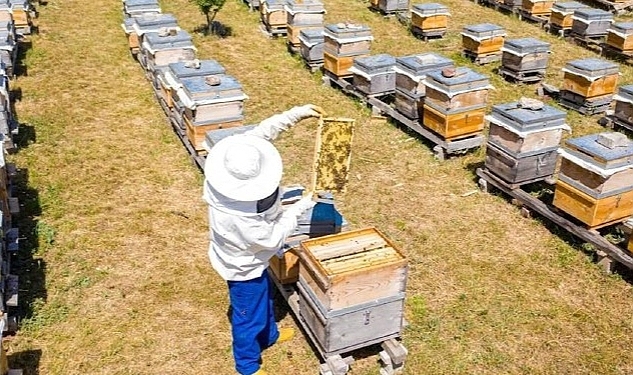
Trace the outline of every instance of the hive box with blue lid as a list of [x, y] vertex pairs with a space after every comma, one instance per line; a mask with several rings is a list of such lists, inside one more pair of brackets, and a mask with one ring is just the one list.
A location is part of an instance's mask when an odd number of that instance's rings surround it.
[[488, 54], [500, 52], [507, 34], [505, 30], [499, 25], [488, 23], [481, 23], [483, 24], [468, 25], [464, 27], [461, 33], [462, 37], [462, 45], [465, 50], [477, 55], [484, 54]]
[[152, 13], [148, 14], [143, 14], [137, 17], [125, 19], [122, 25], [125, 32], [128, 36], [128, 44], [133, 53], [137, 52], [143, 40], [143, 36], [147, 33], [152, 32], [159, 32], [163, 28], [178, 28], [178, 24], [176, 18], [171, 14]]
[[161, 9], [159, 4], [157, 0], [124, 0], [123, 5], [123, 9], [125, 17], [136, 17], [141, 16], [147, 14], [154, 14], [161, 13]]
[[413, 4], [411, 11], [411, 26], [419, 29], [424, 32], [429, 31], [446, 29], [448, 25], [448, 18], [450, 14], [448, 9], [445, 5], [437, 3], [426, 3], [422, 4]]
[[318, 25], [323, 26], [325, 8], [323, 2], [318, 0], [287, 0], [284, 7], [288, 16], [287, 21], [289, 26]]
[[353, 74], [353, 84], [356, 89], [368, 95], [372, 95], [385, 94], [394, 92], [396, 84], [394, 66], [395, 68], [395, 58], [387, 54], [380, 54], [366, 57], [361, 57], [354, 59], [352, 68], [350, 70]]
[[368, 54], [370, 50], [371, 42], [373, 39], [370, 28], [366, 25], [358, 24], [330, 24], [325, 26], [324, 31], [324, 51], [330, 54], [338, 57], [343, 56], [352, 56]]
[[530, 15], [538, 17], [541, 19], [543, 19], [551, 14], [551, 9], [555, 1], [553, 0], [522, 0], [521, 5], [523, 11]]
[[286, 0], [262, 0], [260, 6], [260, 14], [262, 22], [269, 27], [275, 27], [275, 28], [287, 26], [287, 13], [285, 9]]
[[614, 116], [628, 124], [633, 124], [633, 85], [619, 86], [618, 93], [614, 97], [615, 105], [614, 112]]
[[301, 45], [301, 57], [309, 64], [318, 64], [323, 62], [324, 56], [324, 41], [323, 28], [301, 30], [299, 38]]
[[413, 98], [417, 98], [425, 96], [425, 87], [423, 80], [429, 72], [440, 71], [445, 68], [454, 67], [454, 63], [451, 59], [435, 53], [423, 53], [421, 54], [404, 56], [400, 57], [396, 57], [396, 65], [394, 69], [396, 72], [396, 90], [405, 94]]
[[570, 214], [590, 227], [598, 227], [622, 221], [629, 216], [633, 215], [633, 142], [621, 133], [602, 133], [589, 135], [567, 140], [561, 151], [561, 165], [555, 192], [553, 204], [557, 207]]
[[625, 53], [629, 53], [633, 52], [633, 22], [619, 22], [611, 25], [611, 27], [606, 31], [608, 32], [606, 42], [608, 45], [616, 49], [621, 52]]
[[425, 99], [421, 116], [423, 126], [433, 131], [446, 140], [452, 140], [480, 134], [484, 127], [485, 106], [480, 105], [451, 109], [447, 109], [442, 106], [438, 106], [435, 102], [429, 101], [427, 96]]
[[436, 71], [428, 73], [424, 81], [426, 88], [426, 93], [425, 102], [430, 102], [437, 107], [446, 110], [453, 110], [478, 106], [485, 106], [488, 96], [488, 92], [491, 87], [488, 77], [465, 67], [459, 67], [455, 69], [445, 69], [441, 71]]
[[31, 14], [34, 10], [28, 0], [9, 0], [11, 7], [11, 12], [15, 27], [18, 32], [26, 34], [30, 33], [31, 19]]
[[141, 64], [145, 63], [144, 67], [153, 77], [156, 67], [165, 66], [173, 62], [192, 60], [195, 58], [195, 53], [196, 49], [192, 41], [191, 35], [183, 30], [171, 30], [167, 32], [154, 32], [146, 33], [141, 48], [141, 54], [143, 57]]
[[554, 26], [564, 30], [572, 28], [573, 22], [572, 16], [576, 10], [584, 8], [588, 8], [588, 6], [584, 4], [577, 2], [571, 1], [573, 2], [556, 2], [552, 5], [550, 17], [550, 24]]
[[582, 37], [594, 38], [608, 35], [607, 34], [607, 30], [613, 21], [613, 13], [599, 9], [591, 8], [582, 8], [575, 11], [572, 17], [573, 21], [572, 28], [572, 32]]
[[18, 51], [18, 47], [15, 42], [14, 35], [9, 31], [2, 30], [0, 33], [0, 61], [4, 64], [4, 68], [6, 75], [10, 76], [14, 76], [14, 69]]
[[570, 61], [563, 67], [564, 79], [561, 89], [566, 90], [579, 95], [587, 99], [614, 94], [616, 89], [619, 77], [619, 64], [610, 61], [596, 58], [589, 58]]
[[[407, 11], [409, 3], [407, 0], [377, 0], [377, 5], [373, 6], [384, 13], [390, 14], [391, 13], [399, 12], [403, 11]], [[376, 0], [371, 1], [372, 5]]]
[[504, 68], [519, 72], [541, 70], [545, 70], [547, 67], [550, 51], [551, 44], [534, 38], [520, 38], [514, 39], [506, 40], [502, 49], [502, 64]]
[[221, 74], [225, 74], [225, 68], [215, 60], [211, 59], [205, 60], [198, 60], [182, 61], [171, 63], [166, 66], [158, 68], [159, 74], [158, 78], [161, 84], [161, 88], [163, 92], [164, 99], [169, 108], [173, 107], [174, 99], [178, 100], [176, 90], [182, 87], [181, 79], [186, 78]]

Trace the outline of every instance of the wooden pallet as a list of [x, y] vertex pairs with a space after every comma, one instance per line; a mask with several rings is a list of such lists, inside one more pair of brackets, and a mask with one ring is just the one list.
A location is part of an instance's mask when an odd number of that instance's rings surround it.
[[569, 41], [592, 51], [600, 53], [602, 50], [602, 46], [604, 43], [607, 34], [594, 36], [589, 37], [580, 35], [572, 31], [567, 38]]
[[499, 70], [499, 74], [507, 80], [512, 81], [516, 83], [521, 83], [528, 84], [537, 83], [543, 80], [545, 74], [545, 70], [536, 70], [522, 71], [518, 72], [508, 69], [507, 69], [502, 66]]
[[417, 38], [421, 39], [425, 42], [429, 42], [429, 39], [435, 39], [442, 38], [446, 34], [447, 30], [446, 28], [438, 29], [426, 30], [422, 30], [417, 27], [413, 26], [412, 25], [411, 30], [412, 34]]
[[564, 28], [558, 25], [552, 24], [548, 22], [544, 26], [545, 30], [546, 30], [550, 33], [556, 35], [560, 38], [564, 38], [569, 36], [571, 34], [572, 28]]
[[570, 109], [574, 110], [584, 115], [589, 116], [597, 114], [605, 113], [609, 108], [611, 104], [606, 104], [598, 106], [588, 106], [579, 104], [568, 100], [563, 98], [559, 98], [559, 104], [564, 107]]
[[546, 15], [532, 14], [521, 8], [520, 7], [517, 11], [518, 16], [519, 20], [525, 20], [534, 23], [538, 24], [541, 27], [545, 27], [545, 25], [549, 23], [549, 14]]
[[270, 26], [263, 23], [262, 22], [259, 26], [260, 31], [265, 35], [270, 38], [283, 37], [287, 36], [287, 27], [283, 26]]
[[605, 57], [615, 60], [619, 62], [625, 63], [630, 65], [633, 61], [633, 52], [625, 52], [605, 43], [600, 45], [601, 49], [600, 54]]
[[628, 132], [633, 132], [633, 124], [616, 117], [616, 116], [608, 114], [599, 120], [599, 123], [604, 126], [612, 129], [617, 130], [621, 128], [630, 131]]
[[462, 50], [462, 56], [467, 58], [474, 62], [475, 64], [482, 65], [494, 62], [501, 61], [502, 57], [502, 51], [492, 53], [482, 54], [477, 54], [471, 51], [466, 50]]
[[521, 212], [523, 216], [530, 217], [532, 212], [539, 214], [578, 238], [592, 245], [596, 250], [598, 263], [607, 272], [613, 272], [614, 261], [628, 268], [633, 270], [633, 255], [627, 251], [610, 242], [595, 229], [589, 229], [571, 218], [553, 206], [545, 203], [519, 187], [509, 185], [499, 178], [485, 169], [478, 168], [475, 173], [479, 178], [479, 186], [484, 191], [489, 192], [494, 188], [512, 197], [514, 202], [521, 207]]

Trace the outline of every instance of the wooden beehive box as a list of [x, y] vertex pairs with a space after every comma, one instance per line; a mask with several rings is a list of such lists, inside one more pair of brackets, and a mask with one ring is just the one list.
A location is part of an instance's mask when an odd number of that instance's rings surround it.
[[321, 118], [318, 125], [315, 146], [315, 153], [312, 177], [312, 191], [321, 191], [344, 192], [346, 188], [349, 176], [349, 170], [351, 159], [351, 148], [355, 126], [355, 120], [344, 118]]
[[285, 0], [262, 0], [260, 7], [260, 13], [262, 21], [265, 25], [272, 27], [283, 27], [287, 26], [287, 15], [286, 11], [284, 7], [286, 2]]
[[316, 26], [323, 27], [324, 16], [325, 10], [323, 2], [316, 0], [287, 0], [285, 7], [287, 15], [287, 22], [288, 26]]
[[488, 143], [486, 150], [485, 165], [486, 169], [510, 184], [515, 184], [527, 181], [536, 181], [553, 175], [556, 167], [558, 156], [556, 150], [552, 150], [536, 154], [518, 158], [504, 151], [490, 143]]
[[355, 58], [368, 56], [368, 54], [364, 54], [355, 56], [339, 56], [331, 54], [324, 48], [324, 63], [323, 68], [327, 71], [340, 78], [351, 77], [352, 73], [348, 70], [353, 66], [353, 62]]
[[598, 37], [607, 35], [607, 31], [613, 21], [613, 13], [599, 9], [591, 8], [582, 8], [575, 11], [572, 17], [573, 22], [572, 25], [572, 31], [582, 37]]
[[605, 137], [601, 134], [594, 134], [567, 140], [561, 154], [562, 158], [559, 178], [557, 182], [553, 204], [557, 207], [573, 216], [590, 227], [594, 228], [618, 222], [627, 217], [633, 215], [633, 141], [627, 140], [625, 136], [614, 133], [606, 136], [620, 140], [620, 145], [612, 148], [604, 145], [599, 141]]
[[409, 4], [408, 0], [377, 0], [377, 5], [373, 7], [377, 9], [386, 14], [397, 12], [403, 12], [408, 10]]
[[462, 37], [462, 43], [463, 49], [478, 55], [483, 54], [488, 54], [500, 52], [503, 46], [506, 34], [505, 30], [501, 27], [497, 25], [488, 23], [481, 23], [483, 24], [469, 25], [464, 27], [461, 33]]
[[448, 26], [448, 21], [450, 14], [448, 9], [445, 5], [437, 3], [426, 3], [422, 4], [416, 4], [412, 6], [411, 13], [411, 26], [426, 32], [426, 31], [446, 29]]
[[141, 16], [145, 14], [156, 14], [161, 13], [161, 9], [158, 0], [125, 0], [123, 3], [123, 7], [125, 16], [130, 17], [136, 17]]
[[552, 5], [550, 17], [549, 24], [564, 30], [572, 28], [573, 20], [572, 18], [574, 13], [577, 9], [587, 8], [588, 6], [584, 4], [577, 2], [556, 2]]
[[162, 71], [159, 77], [165, 101], [169, 108], [173, 108], [174, 99], [176, 96], [176, 90], [182, 87], [181, 78], [202, 77], [212, 75], [225, 74], [225, 68], [215, 60], [209, 58], [208, 60], [186, 61], [182, 61], [168, 64]]
[[396, 65], [394, 69], [396, 73], [396, 90], [412, 98], [419, 98], [425, 96], [425, 86], [423, 80], [429, 72], [440, 71], [445, 68], [450, 68], [454, 67], [454, 63], [451, 59], [435, 53], [421, 53], [423, 54], [410, 55], [396, 58]]
[[594, 58], [569, 61], [563, 69], [564, 75], [564, 79], [562, 89], [572, 92], [588, 99], [605, 95], [610, 95], [614, 93], [617, 86], [619, 75], [619, 65], [610, 61]]
[[607, 36], [606, 43], [611, 46], [622, 52], [629, 53], [633, 52], [633, 22], [621, 22], [612, 24], [610, 28], [606, 31], [608, 32]]
[[422, 117], [423, 126], [433, 131], [441, 136], [446, 140], [453, 140], [480, 133], [484, 127], [485, 106], [481, 106], [473, 108], [469, 108], [453, 110], [446, 110], [436, 107], [434, 103], [425, 100], [423, 107], [423, 112], [420, 117]]
[[324, 43], [323, 28], [315, 28], [317, 29], [303, 30], [300, 33], [299, 39], [301, 46], [300, 53], [304, 60], [309, 63], [319, 63], [323, 62], [324, 56]]
[[614, 116], [623, 121], [629, 124], [633, 124], [633, 85], [627, 85], [619, 87], [618, 93], [614, 96], [615, 104], [614, 112]]
[[294, 46], [300, 46], [301, 43], [300, 38], [300, 34], [302, 31], [317, 30], [322, 32], [323, 26], [319, 24], [315, 25], [287, 25], [287, 39], [288, 43]]
[[555, 1], [553, 0], [522, 0], [522, 7], [524, 11], [532, 15], [537, 16], [549, 16], [551, 13], [551, 9]]
[[550, 43], [545, 42], [534, 38], [522, 38], [507, 40], [502, 49], [502, 63], [503, 67], [514, 71], [520, 72], [540, 70], [545, 70], [548, 64], [550, 51]]
[[31, 15], [30, 17], [31, 6], [27, 0], [8, 0], [11, 4], [13, 21], [16, 28], [17, 29], [29, 28], [31, 24]]
[[195, 53], [196, 49], [193, 44], [191, 36], [185, 30], [178, 30], [173, 33], [157, 33], [151, 32], [145, 34], [141, 52], [146, 57], [146, 70], [153, 73], [155, 66], [165, 66], [173, 62], [192, 60], [195, 58]]
[[489, 78], [470, 69], [465, 67], [459, 67], [455, 69], [446, 69], [439, 71], [429, 72], [424, 81], [426, 88], [426, 93], [425, 102], [430, 103], [441, 109], [448, 110], [457, 110], [465, 108], [471, 108], [475, 106], [483, 106], [487, 103], [488, 93], [490, 86]]
[[368, 55], [370, 50], [372, 38], [370, 27], [362, 25], [339, 23], [341, 24], [330, 24], [325, 26], [324, 31], [324, 51], [333, 56], [344, 57]]
[[129, 48], [134, 52], [138, 51], [143, 40], [143, 35], [150, 32], [159, 32], [163, 28], [179, 29], [176, 18], [171, 14], [155, 13], [157, 14], [143, 14], [137, 17], [130, 18], [125, 20], [124, 25], [129, 23], [129, 27], [126, 31], [128, 38]]
[[352, 68], [349, 69], [353, 74], [353, 85], [359, 91], [369, 95], [373, 95], [391, 93], [395, 91], [396, 81], [395, 73], [394, 69], [395, 65], [395, 58], [387, 54], [380, 54], [366, 57], [358, 57], [354, 59]]
[[396, 90], [395, 94], [394, 105], [397, 111], [404, 115], [410, 119], [418, 119], [421, 112], [423, 112], [423, 107], [424, 97], [412, 97], [403, 92]]

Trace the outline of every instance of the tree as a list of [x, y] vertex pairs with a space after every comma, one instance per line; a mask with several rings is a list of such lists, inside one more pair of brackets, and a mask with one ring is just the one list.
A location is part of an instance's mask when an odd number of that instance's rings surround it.
[[211, 33], [211, 28], [213, 21], [217, 14], [223, 6], [227, 0], [192, 0], [192, 2], [196, 4], [202, 13], [205, 15], [207, 24], [207, 33]]

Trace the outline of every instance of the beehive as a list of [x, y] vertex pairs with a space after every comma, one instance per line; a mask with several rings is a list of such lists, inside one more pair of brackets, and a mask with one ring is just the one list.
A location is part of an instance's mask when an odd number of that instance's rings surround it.
[[373, 8], [376, 8], [382, 12], [387, 14], [396, 12], [407, 11], [409, 6], [408, 0], [377, 0]]
[[633, 215], [633, 142], [620, 133], [613, 133], [609, 135], [601, 134], [593, 134], [565, 141], [565, 148], [561, 150], [561, 167], [556, 187], [553, 204], [557, 207], [573, 216], [590, 227], [598, 227], [618, 222], [629, 216]]
[[394, 92], [396, 85], [396, 74], [393, 68], [395, 67], [395, 58], [387, 54], [379, 54], [366, 57], [359, 57], [354, 59], [352, 68], [349, 69], [353, 74], [353, 84], [356, 89], [368, 95], [382, 95]]
[[337, 77], [351, 77], [352, 73], [349, 70], [353, 64], [354, 58], [368, 56], [372, 39], [371, 30], [366, 25], [342, 24], [331, 24], [326, 26], [323, 32], [324, 38], [324, 69]]
[[300, 314], [307, 324], [317, 343], [325, 352], [340, 352], [398, 335], [402, 327], [404, 295], [407, 277], [407, 261], [403, 254], [381, 233], [373, 227], [307, 240], [301, 243], [301, 264], [297, 286], [299, 290], [300, 302]]
[[128, 36], [128, 44], [133, 53], [137, 53], [140, 48], [144, 34], [150, 32], [159, 32], [161, 28], [179, 28], [175, 17], [171, 14], [167, 14], [157, 13], [153, 14], [143, 14], [139, 16], [126, 19], [122, 26]]
[[589, 7], [587, 5], [577, 2], [555, 2], [551, 8], [550, 21], [550, 25], [557, 27], [564, 30], [571, 29], [573, 24], [573, 15], [576, 10]]
[[323, 28], [317, 28], [319, 29], [303, 30], [301, 31], [299, 39], [301, 46], [300, 52], [303, 59], [309, 64], [318, 64], [323, 62], [324, 57], [323, 53], [324, 49], [324, 43]]
[[502, 66], [507, 69], [518, 72], [523, 72], [539, 70], [546, 70], [550, 52], [550, 44], [546, 42], [533, 38], [521, 38], [515, 39], [507, 40], [502, 49]]
[[14, 75], [15, 70], [15, 66], [17, 58], [18, 48], [13, 37], [13, 34], [7, 31], [2, 30], [0, 33], [0, 60], [4, 65], [5, 74], [11, 77]]
[[426, 88], [426, 95], [425, 102], [431, 103], [439, 109], [448, 110], [459, 110], [465, 108], [480, 107], [486, 105], [489, 89], [491, 88], [488, 77], [465, 67], [459, 67], [455, 69], [446, 69], [439, 71], [429, 72], [424, 81]]
[[396, 65], [394, 69], [396, 73], [396, 90], [415, 99], [425, 96], [425, 86], [423, 80], [429, 72], [440, 71], [445, 68], [449, 68], [454, 67], [454, 61], [436, 53], [422, 53], [424, 54], [410, 55], [396, 58]]
[[552, 7], [555, 2], [554, 0], [522, 0], [522, 9], [527, 13], [534, 16], [541, 17], [550, 17]]
[[418, 29], [422, 32], [426, 32], [438, 30], [445, 30], [448, 26], [448, 19], [450, 15], [448, 8], [445, 5], [437, 3], [426, 3], [422, 4], [416, 4], [412, 6], [411, 13], [411, 26]]
[[620, 86], [617, 95], [614, 96], [615, 104], [614, 112], [614, 116], [628, 124], [633, 124], [633, 85]]
[[633, 22], [621, 22], [612, 24], [610, 28], [606, 31], [608, 32], [606, 42], [607, 44], [624, 53], [630, 54], [629, 53], [633, 52]]
[[477, 134], [483, 130], [484, 126], [485, 106], [479, 106], [467, 108], [461, 108], [449, 110], [439, 107], [431, 101], [425, 100], [423, 107], [423, 112], [420, 117], [422, 117], [423, 126], [433, 131], [446, 140], [453, 140]]
[[287, 25], [287, 40], [289, 45], [299, 48], [301, 44], [300, 38], [300, 34], [302, 31], [315, 30], [323, 30], [323, 24], [319, 24], [315, 25]]
[[184, 78], [222, 74], [226, 73], [224, 67], [214, 60], [210, 59], [208, 60], [186, 61], [182, 61], [168, 64], [166, 67], [160, 68], [159, 80], [162, 96], [165, 101], [168, 108], [172, 108], [177, 89], [182, 87], [181, 79]]
[[572, 17], [573, 22], [572, 25], [572, 32], [580, 36], [585, 37], [592, 38], [605, 36], [607, 35], [607, 31], [613, 21], [613, 14], [604, 10], [592, 8], [583, 8], [575, 10], [575, 11]]
[[564, 75], [564, 79], [562, 89], [579, 95], [587, 99], [607, 95], [612, 95], [616, 89], [619, 76], [619, 65], [610, 61], [594, 58], [569, 61], [563, 69]]
[[260, 14], [262, 22], [267, 26], [275, 28], [282, 27], [287, 27], [287, 13], [285, 7], [286, 0], [262, 0], [260, 7]]
[[32, 8], [28, 0], [8, 0], [11, 6], [11, 10], [14, 26], [17, 32], [24, 34], [30, 34], [31, 30], [31, 16]]
[[156, 14], [161, 13], [161, 9], [159, 4], [157, 0], [126, 0], [123, 2], [124, 14], [127, 17], [136, 17], [141, 16], [147, 14]]
[[487, 23], [465, 26], [461, 32], [463, 49], [476, 55], [497, 53], [500, 52], [503, 46], [506, 33], [504, 29], [498, 25]]
[[287, 0], [287, 1], [284, 7], [287, 14], [287, 24], [290, 26], [318, 26], [323, 27], [324, 16], [325, 10], [323, 2], [316, 0]]
[[156, 66], [164, 66], [179, 61], [194, 60], [196, 48], [193, 45], [191, 36], [185, 30], [179, 30], [174, 33], [157, 33], [151, 32], [145, 34], [143, 42], [141, 46], [141, 53], [144, 57], [143, 60], [146, 65], [144, 66], [146, 70], [153, 73]]

